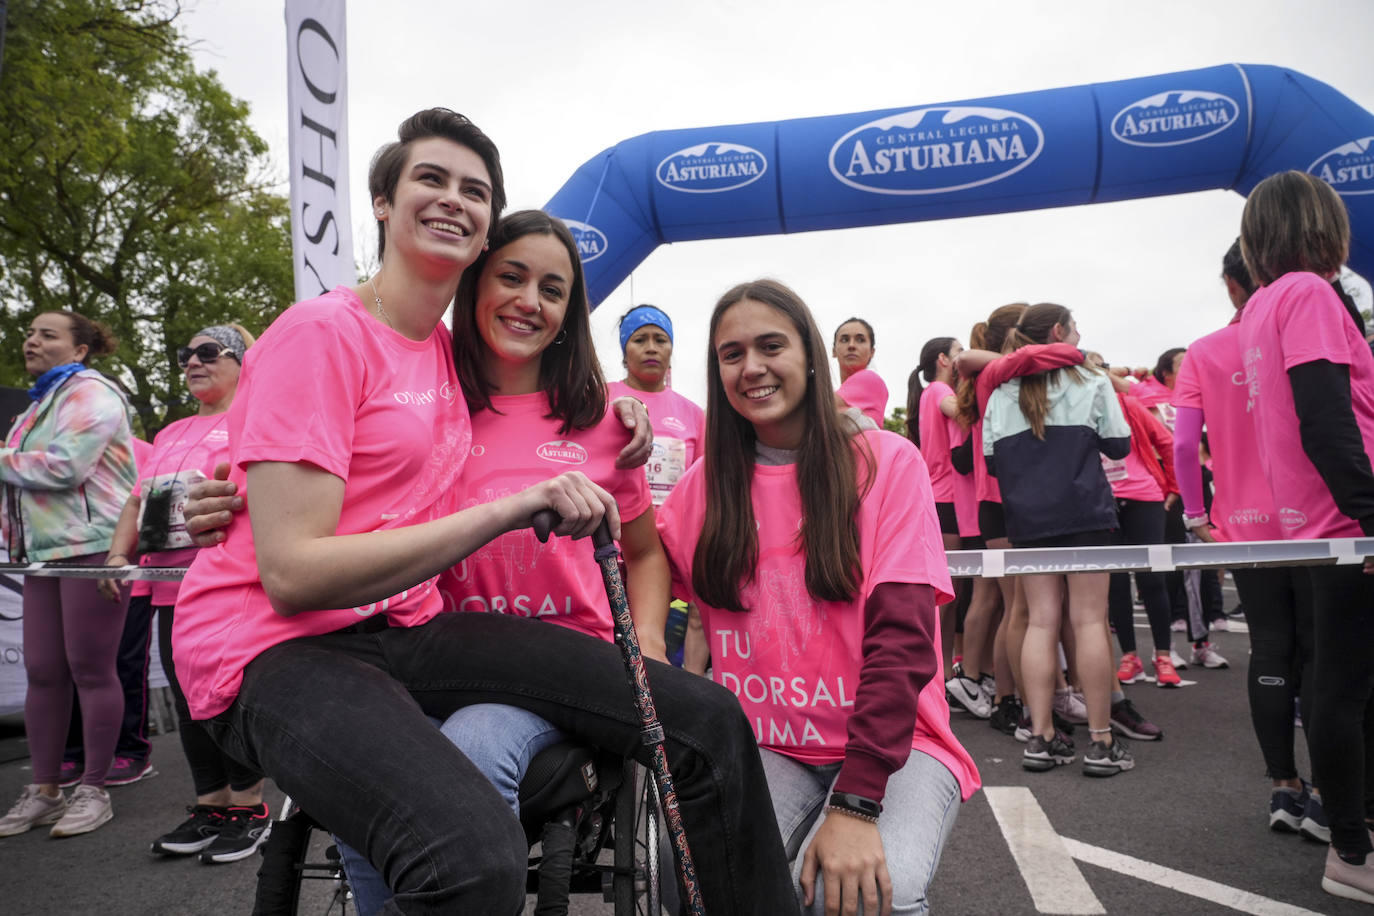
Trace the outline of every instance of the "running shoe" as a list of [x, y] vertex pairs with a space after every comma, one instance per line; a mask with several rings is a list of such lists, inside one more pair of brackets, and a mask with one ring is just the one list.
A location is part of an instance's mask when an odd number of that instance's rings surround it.
[[60, 791], [54, 799], [40, 793], [37, 785], [28, 785], [23, 790], [18, 799], [5, 816], [0, 819], [0, 837], [13, 836], [27, 831], [37, 826], [43, 826], [58, 822], [66, 812], [68, 804], [66, 798]]
[[105, 782], [105, 786], [123, 786], [157, 775], [157, 771], [147, 759], [140, 759], [121, 756], [116, 755], [107, 774]]
[[1047, 771], [1073, 762], [1075, 757], [1073, 744], [1069, 738], [1057, 732], [1052, 738], [1047, 739], [1039, 735], [1032, 735], [1023, 754], [1022, 764], [1024, 769], [1037, 772]]
[[1187, 623], [1185, 619], [1180, 618], [1172, 621], [1170, 628], [1172, 632], [1185, 632], [1187, 629]]
[[1277, 787], [1272, 790], [1270, 801], [1269, 827], [1272, 831], [1294, 833], [1299, 831], [1306, 806], [1308, 794], [1308, 787], [1304, 782], [1300, 790], [1286, 787]]
[[1171, 662], [1177, 670], [1184, 670], [1188, 668], [1189, 663], [1171, 647], [1169, 657]]
[[1013, 733], [1013, 737], [1019, 742], [1024, 743], [1029, 742], [1032, 734], [1032, 727], [1030, 714], [1028, 709], [1023, 705], [1016, 729]]
[[1328, 848], [1322, 883], [1323, 890], [1335, 896], [1366, 903], [1374, 904], [1374, 855], [1367, 856], [1365, 862], [1360, 865], [1349, 864], [1340, 858], [1334, 846]]
[[1211, 631], [1218, 631], [1225, 632], [1229, 631], [1229, 625], [1227, 617], [1221, 617], [1210, 621], [1208, 626]]
[[220, 833], [225, 822], [226, 808], [207, 805], [196, 805], [185, 808], [190, 817], [172, 831], [160, 837], [152, 843], [150, 852], [161, 855], [190, 855], [200, 852], [213, 843]]
[[978, 683], [980, 688], [990, 704], [995, 705], [996, 693], [996, 682], [994, 676], [987, 674], [982, 674], [978, 679]]
[[247, 807], [236, 806], [227, 808], [218, 835], [208, 847], [200, 853], [200, 861], [205, 864], [212, 864], [234, 862], [251, 856], [268, 837], [271, 830], [271, 820], [266, 803], [261, 803], [257, 806]]
[[1181, 686], [1182, 680], [1170, 658], [1162, 656], [1156, 656], [1153, 661], [1156, 678], [1156, 686], [1160, 688], [1173, 688]]
[[59, 784], [61, 788], [72, 788], [80, 782], [83, 770], [83, 766], [80, 762], [63, 760], [60, 766], [59, 779]]
[[957, 703], [971, 714], [981, 719], [988, 719], [991, 714], [991, 704], [976, 680], [962, 675], [957, 675], [946, 681], [946, 691]]
[[1084, 754], [1083, 771], [1085, 776], [1108, 777], [1132, 769], [1134, 765], [1134, 760], [1123, 740], [1115, 738], [1110, 746], [1094, 740]]
[[1331, 834], [1320, 795], [1306, 786], [1307, 792], [1302, 819], [1298, 831], [1305, 839], [1325, 844], [1330, 842]]
[[1203, 642], [1194, 646], [1192, 653], [1192, 663], [1210, 669], [1228, 668], [1229, 664], [1226, 659], [1219, 654], [1210, 642]]
[[93, 831], [112, 819], [112, 806], [108, 793], [100, 787], [83, 784], [77, 787], [68, 803], [66, 812], [51, 829], [50, 836], [59, 838], [80, 835]]
[[1007, 735], [1011, 736], [1015, 734], [1023, 713], [1022, 704], [1014, 694], [1003, 698], [994, 709], [989, 719], [990, 726]]
[[1137, 740], [1148, 741], [1161, 740], [1163, 736], [1162, 730], [1140, 714], [1129, 699], [1125, 698], [1111, 705], [1110, 724], [1114, 732]]
[[1146, 676], [1143, 663], [1137, 654], [1132, 652], [1122, 655], [1116, 676], [1118, 681], [1122, 684], [1132, 684], [1145, 680]]
[[1052, 704], [1053, 711], [1069, 723], [1078, 724], [1085, 724], [1088, 720], [1086, 706], [1082, 694], [1071, 689], [1057, 689]]

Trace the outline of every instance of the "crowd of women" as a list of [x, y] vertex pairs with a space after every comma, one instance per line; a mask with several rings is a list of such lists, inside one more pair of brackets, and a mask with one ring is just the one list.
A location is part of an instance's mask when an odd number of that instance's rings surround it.
[[[1164, 538], [1166, 507], [1182, 492], [1181, 521], [1201, 538], [1243, 536], [1202, 515], [1196, 432], [1207, 409], [1219, 505], [1237, 505], [1227, 475], [1237, 447], [1217, 432], [1209, 386], [1170, 364], [1176, 439], [1124, 379], [1083, 357], [1073, 316], [1061, 305], [1005, 306], [974, 328], [967, 351], [951, 336], [929, 341], [911, 380], [908, 439], [881, 430], [888, 391], [870, 368], [875, 329], [851, 318], [828, 340], [843, 384], [831, 387], [826, 339], [799, 295], [773, 279], [737, 284], [710, 313], [706, 411], [668, 388], [674, 326], [662, 309], [639, 305], [620, 318], [624, 381], [603, 379], [576, 242], [561, 221], [536, 210], [508, 214], [497, 147], [462, 115], [434, 108], [408, 118], [368, 174], [381, 266], [371, 278], [289, 307], [258, 339], [234, 324], [202, 328], [178, 354], [198, 414], [164, 427], [135, 471], [126, 399], [86, 362], [115, 346], [98, 325], [70, 312], [37, 315], [24, 346], [34, 399], [0, 449], [7, 545], [15, 560], [191, 566], [184, 582], [129, 597], [112, 581], [28, 578], [24, 598], [34, 780], [0, 824], [0, 836], [51, 824], [56, 837], [94, 830], [113, 816], [105, 782], [122, 708], [112, 659], [127, 607], [156, 612], [196, 795], [187, 821], [153, 843], [153, 852], [227, 862], [250, 854], [269, 830], [261, 783], [268, 775], [338, 837], [361, 912], [520, 912], [527, 841], [516, 820], [519, 781], [534, 753], [565, 735], [630, 757], [647, 755], [611, 636], [611, 615], [586, 538], [604, 520], [622, 546], [633, 622], [646, 658], [704, 900], [710, 912], [919, 912], [960, 805], [980, 787], [977, 768], [951, 732], [949, 700], [1025, 740], [1024, 767], [1046, 771], [1076, 759], [1064, 720], [1087, 723], [1086, 775], [1114, 776], [1135, 764], [1121, 736], [1159, 738], [1120, 689], [1143, 671], [1133, 649], [1114, 667], [1106, 608], [1130, 607], [1130, 585], [1098, 574], [975, 581], [958, 602], [943, 553], [951, 546], [1080, 546]], [[1364, 429], [1370, 353], [1338, 363], [1326, 337], [1310, 385], [1345, 384], [1347, 417], [1310, 403], [1294, 374], [1295, 427], [1254, 434], [1322, 439], [1337, 482], [1287, 535], [1325, 537], [1374, 512], [1373, 476], [1350, 455]], [[1334, 843], [1326, 880], [1374, 900], [1365, 869], [1361, 769], [1313, 755], [1321, 797], [1292, 770], [1291, 693], [1288, 734], [1261, 738], [1288, 825], [1301, 828], [1325, 799]], [[1346, 622], [1322, 625], [1323, 612], [1371, 581], [1349, 576], [1313, 584], [1286, 609], [1308, 608], [1320, 673], [1324, 632], [1343, 679], [1312, 677], [1312, 721], [1332, 747], [1351, 742], [1373, 683]], [[1275, 356], [1294, 334], [1281, 319], [1251, 361], [1251, 398], [1284, 398], [1262, 374], [1278, 363], [1308, 371], [1309, 345]], [[1266, 289], [1329, 266], [1270, 240], [1245, 249]], [[1155, 636], [1157, 684], [1175, 683], [1165, 582], [1138, 577]], [[84, 714], [85, 773], [70, 800], [61, 793], [59, 767], [75, 682]], [[671, 597], [687, 602], [685, 669], [666, 664]], [[559, 516], [553, 541], [538, 542], [528, 525], [542, 509]], [[1195, 664], [1217, 661], [1201, 620], [1193, 634]], [[1344, 310], [1327, 322], [1293, 322], [1342, 340]], [[1287, 206], [1271, 206], [1254, 231], [1277, 233]], [[1280, 623], [1270, 584], [1252, 599]], [[1302, 663], [1292, 639], [1267, 664]], [[1291, 309], [1321, 306], [1310, 289]]]

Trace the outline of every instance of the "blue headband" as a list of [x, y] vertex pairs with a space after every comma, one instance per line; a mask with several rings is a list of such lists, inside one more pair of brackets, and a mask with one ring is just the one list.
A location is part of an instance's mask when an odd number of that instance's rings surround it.
[[659, 327], [665, 331], [672, 342], [673, 336], [673, 329], [671, 320], [664, 312], [652, 305], [641, 305], [631, 310], [622, 320], [619, 327], [620, 345], [624, 353], [630, 336], [642, 327], [651, 325]]

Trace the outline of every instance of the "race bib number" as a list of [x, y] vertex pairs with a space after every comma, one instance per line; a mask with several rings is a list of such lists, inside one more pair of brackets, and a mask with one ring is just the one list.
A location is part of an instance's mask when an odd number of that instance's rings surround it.
[[1111, 483], [1116, 483], [1128, 479], [1130, 475], [1127, 469], [1125, 459], [1111, 459], [1104, 455], [1101, 455], [1101, 463], [1107, 479]]
[[172, 550], [193, 547], [194, 543], [186, 531], [184, 512], [190, 485], [207, 479], [203, 473], [195, 469], [187, 469], [178, 472], [157, 475], [144, 481], [138, 524], [140, 535], [140, 550]]
[[654, 507], [658, 507], [664, 502], [686, 470], [686, 443], [681, 439], [662, 437], [655, 439], [651, 456], [646, 465], [646, 474]]

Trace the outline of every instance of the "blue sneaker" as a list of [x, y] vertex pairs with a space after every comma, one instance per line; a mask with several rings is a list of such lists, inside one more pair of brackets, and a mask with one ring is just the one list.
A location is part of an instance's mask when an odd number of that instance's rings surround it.
[[1283, 787], [1273, 789], [1270, 800], [1269, 827], [1273, 831], [1295, 833], [1300, 830], [1309, 795], [1305, 782], [1300, 790]]
[[1331, 834], [1320, 796], [1305, 785], [1304, 789], [1308, 789], [1305, 808], [1299, 829], [1299, 833], [1306, 839], [1324, 844], [1330, 844]]

